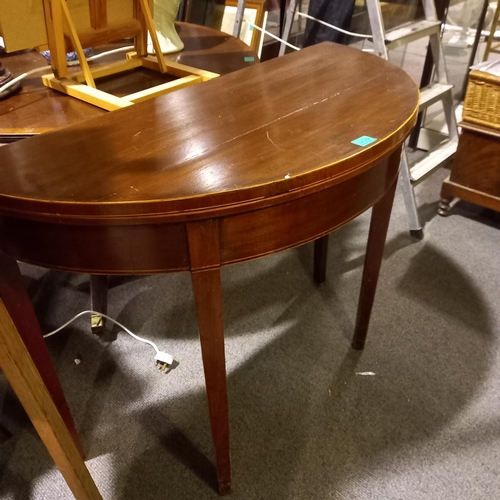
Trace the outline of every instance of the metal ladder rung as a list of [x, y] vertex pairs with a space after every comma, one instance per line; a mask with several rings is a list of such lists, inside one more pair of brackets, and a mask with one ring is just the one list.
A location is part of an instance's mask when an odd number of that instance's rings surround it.
[[397, 28], [386, 32], [385, 37], [387, 50], [391, 50], [403, 45], [405, 45], [411, 42], [431, 35], [440, 33], [441, 21], [436, 21], [424, 20], [420, 21], [408, 23]]
[[442, 100], [442, 96], [446, 93], [451, 91], [454, 85], [450, 84], [436, 83], [420, 90], [420, 97], [419, 112], [425, 109], [432, 104], [438, 101]]
[[388, 51], [403, 46], [420, 39], [429, 38], [438, 84], [431, 85], [421, 90], [421, 96], [419, 110], [423, 110], [435, 102], [441, 101], [443, 105], [446, 123], [448, 130], [448, 140], [444, 142], [440, 139], [438, 146], [429, 150], [423, 157], [410, 168], [408, 162], [406, 147], [403, 146], [400, 173], [400, 185], [407, 212], [411, 234], [421, 238], [423, 234], [418, 212], [413, 186], [436, 169], [455, 152], [458, 144], [458, 134], [454, 110], [452, 94], [447, 75], [446, 66], [441, 39], [441, 23], [438, 18], [435, 4], [435, 0], [422, 0], [426, 20], [408, 23], [388, 31], [385, 30], [381, 5], [383, 0], [366, 0], [367, 7], [375, 53], [388, 60]]
[[421, 181], [436, 169], [441, 166], [442, 163], [456, 152], [458, 142], [456, 141], [449, 140], [431, 151], [423, 158], [410, 166], [410, 176], [412, 184], [415, 184]]

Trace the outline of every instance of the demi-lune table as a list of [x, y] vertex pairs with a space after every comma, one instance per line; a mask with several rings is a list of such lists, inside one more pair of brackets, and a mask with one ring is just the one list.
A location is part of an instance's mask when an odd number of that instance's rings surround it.
[[16, 329], [39, 371], [46, 374], [45, 381], [76, 444], [77, 434], [53, 370], [46, 367], [49, 357], [19, 275], [16, 259], [50, 268], [97, 275], [146, 274], [189, 271], [192, 277], [220, 493], [230, 492], [230, 454], [220, 267], [267, 255], [320, 239], [373, 206], [353, 344], [354, 349], [363, 349], [375, 292], [398, 174], [401, 146], [415, 122], [418, 103], [418, 89], [406, 73], [380, 58], [352, 48], [325, 43], [57, 131], [0, 148], [0, 297], [12, 315]]

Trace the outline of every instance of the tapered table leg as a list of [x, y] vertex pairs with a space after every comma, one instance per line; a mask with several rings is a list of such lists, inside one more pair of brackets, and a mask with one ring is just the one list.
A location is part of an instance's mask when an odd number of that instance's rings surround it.
[[[105, 275], [90, 275], [91, 308], [92, 310], [100, 313], [107, 314], [107, 298], [108, 294], [107, 285], [108, 277]], [[91, 318], [91, 329], [94, 334], [99, 335], [104, 332], [106, 322], [104, 317], [100, 315], [93, 315]]]
[[328, 244], [329, 234], [314, 241], [314, 281], [318, 284], [323, 283], [326, 279], [327, 253], [328, 255]]
[[188, 236], [192, 278], [204, 370], [212, 436], [215, 450], [219, 493], [222, 495], [230, 493], [231, 487], [229, 425], [225, 358], [224, 335], [218, 230], [217, 221], [188, 224]]
[[0, 252], [0, 298], [3, 302], [13, 322], [20, 337], [53, 401], [68, 430], [72, 437], [75, 445], [84, 460], [85, 456], [83, 448], [56, 373], [31, 303], [23, 283], [21, 275], [16, 261]]
[[[386, 237], [391, 213], [397, 183], [395, 179], [393, 184], [382, 198], [373, 206], [362, 280], [354, 335], [352, 343], [353, 348], [359, 350], [363, 349], [365, 343], [381, 265], [382, 261]], [[399, 161], [399, 155], [393, 154], [389, 161]]]

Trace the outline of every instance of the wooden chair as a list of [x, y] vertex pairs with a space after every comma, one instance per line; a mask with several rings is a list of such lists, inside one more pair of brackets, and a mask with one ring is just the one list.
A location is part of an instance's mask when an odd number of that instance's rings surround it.
[[0, 353], [0, 366], [17, 396], [25, 409], [43, 442], [76, 498], [80, 500], [99, 500], [101, 497], [84, 463], [84, 452], [41, 332], [32, 306], [24, 286], [16, 261], [0, 252]]

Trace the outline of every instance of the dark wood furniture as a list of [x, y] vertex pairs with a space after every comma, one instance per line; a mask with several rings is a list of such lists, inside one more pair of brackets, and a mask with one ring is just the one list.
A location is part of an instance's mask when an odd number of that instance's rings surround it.
[[462, 131], [452, 166], [451, 174], [443, 183], [441, 191], [441, 198], [438, 213], [443, 216], [447, 214], [453, 198], [458, 198], [500, 212], [500, 131], [482, 126], [464, 122], [460, 124]]
[[[361, 350], [364, 345], [379, 272], [398, 173], [401, 147], [416, 119], [419, 93], [408, 75], [382, 59], [348, 47], [325, 43], [302, 51], [51, 133], [41, 135], [0, 149], [0, 250], [16, 269], [14, 259], [62, 270], [95, 274], [143, 274], [191, 271], [194, 292], [220, 493], [230, 492], [230, 453], [220, 266], [250, 260], [319, 239], [373, 206], [353, 347]], [[377, 139], [366, 147], [352, 142], [365, 135]], [[21, 286], [10, 285], [8, 292], [26, 296]], [[49, 356], [40, 346], [39, 356]]]

